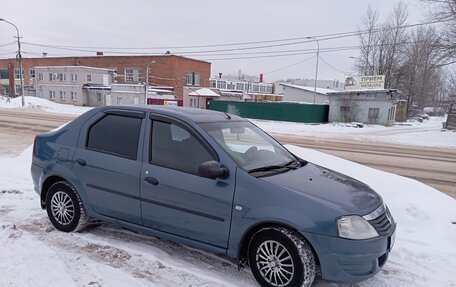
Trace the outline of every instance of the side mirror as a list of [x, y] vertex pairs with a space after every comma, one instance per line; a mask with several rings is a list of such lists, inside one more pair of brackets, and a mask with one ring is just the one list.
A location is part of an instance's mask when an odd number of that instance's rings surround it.
[[219, 162], [212, 160], [201, 163], [198, 169], [198, 175], [202, 177], [205, 177], [211, 179], [221, 178], [222, 179], [227, 178], [229, 174], [229, 170], [225, 167], [222, 166]]

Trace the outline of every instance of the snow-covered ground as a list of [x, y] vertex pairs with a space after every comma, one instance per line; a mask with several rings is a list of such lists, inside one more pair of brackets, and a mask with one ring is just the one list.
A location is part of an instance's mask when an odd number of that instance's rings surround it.
[[365, 125], [361, 128], [357, 128], [354, 124], [350, 123], [307, 124], [303, 123], [292, 123], [258, 120], [251, 121], [267, 132], [319, 138], [337, 139], [370, 142], [381, 142], [397, 144], [420, 146], [435, 147], [456, 148], [456, 132], [442, 129], [442, 122], [446, 121], [446, 117], [430, 117], [429, 120], [425, 120], [421, 123], [417, 121], [413, 122], [399, 123], [391, 127], [387, 127], [379, 125]]
[[[226, 260], [160, 239], [142, 236], [110, 225], [90, 228], [80, 233], [64, 233], [56, 231], [50, 223], [45, 212], [39, 208], [39, 198], [34, 192], [30, 174], [31, 146], [18, 156], [1, 155], [0, 164], [0, 286], [248, 286], [258, 286], [248, 269], [238, 273], [237, 267]], [[391, 286], [429, 286], [456, 287], [456, 200], [414, 180], [376, 170], [316, 151], [288, 145], [291, 151], [310, 161], [349, 175], [368, 184], [383, 196], [398, 224], [396, 241], [388, 262], [380, 273], [371, 279], [354, 285], [370, 287]], [[261, 127], [270, 132], [287, 133], [297, 135], [332, 138], [345, 138], [450, 147], [456, 147], [456, 132], [440, 132], [442, 118], [434, 118], [426, 122], [389, 128], [378, 126], [369, 126], [359, 129], [338, 124], [312, 125], [253, 120]], [[39, 108], [52, 112], [79, 115], [90, 108], [56, 104], [42, 99], [26, 97], [27, 108]], [[9, 103], [0, 98], [0, 108], [20, 108], [20, 99], [14, 99]], [[317, 282], [315, 286], [340, 286], [332, 283]]]
[[[338, 123], [318, 124], [312, 124], [258, 120], [251, 119], [251, 121], [267, 132], [319, 138], [325, 138], [362, 141], [371, 142], [379, 142], [432, 147], [456, 148], [456, 132], [442, 129], [442, 124], [446, 119], [443, 117], [432, 117], [420, 123], [419, 121], [397, 124], [391, 127], [387, 127], [379, 125], [366, 125], [362, 128], [355, 128], [353, 124]], [[64, 104], [60, 104], [40, 98], [34, 97], [25, 97], [25, 108], [30, 109], [41, 109], [49, 112], [75, 115], [79, 115], [91, 109], [90, 107], [82, 107]], [[6, 97], [0, 97], [0, 108], [21, 108], [21, 98], [15, 98], [8, 102]]]
[[[32, 97], [26, 96], [24, 99], [24, 108], [29, 109], [38, 109], [54, 113], [59, 113], [73, 115], [79, 115], [91, 109], [91, 107], [86, 107], [76, 106], [68, 104], [61, 104], [57, 103], [44, 99], [36, 97]], [[20, 97], [10, 99], [4, 96], [0, 96], [0, 108], [6, 108], [10, 109], [17, 108], [22, 108], [22, 101]]]

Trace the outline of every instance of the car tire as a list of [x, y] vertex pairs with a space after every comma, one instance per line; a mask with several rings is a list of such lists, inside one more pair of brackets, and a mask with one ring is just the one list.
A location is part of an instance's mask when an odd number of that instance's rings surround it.
[[46, 195], [46, 208], [49, 219], [55, 228], [64, 232], [75, 232], [81, 230], [86, 227], [89, 221], [89, 217], [86, 215], [83, 204], [77, 192], [71, 185], [64, 181], [59, 181], [50, 186]]
[[256, 232], [249, 244], [248, 253], [249, 264], [253, 274], [258, 283], [264, 287], [288, 287], [297, 286], [308, 287], [312, 285], [315, 277], [316, 269], [315, 258], [310, 244], [301, 236], [297, 233], [281, 227], [267, 227]]

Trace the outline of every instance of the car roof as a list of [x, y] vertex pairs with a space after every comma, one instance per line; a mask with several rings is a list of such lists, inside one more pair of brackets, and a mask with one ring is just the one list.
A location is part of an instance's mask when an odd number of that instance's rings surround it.
[[167, 106], [145, 105], [121, 105], [119, 106], [107, 106], [102, 108], [103, 111], [112, 110], [148, 111], [154, 114], [168, 116], [188, 121], [189, 120], [198, 123], [220, 122], [225, 121], [248, 121], [241, 117], [231, 114], [222, 112], [203, 109], [184, 107]]

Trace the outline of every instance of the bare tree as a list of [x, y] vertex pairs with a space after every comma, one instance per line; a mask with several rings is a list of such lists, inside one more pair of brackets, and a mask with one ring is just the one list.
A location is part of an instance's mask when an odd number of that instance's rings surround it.
[[446, 61], [441, 66], [456, 63], [456, 0], [421, 0], [421, 1], [430, 5], [431, 11], [429, 18], [434, 21], [438, 22], [442, 22], [442, 35], [440, 45], [441, 43], [442, 60]]
[[442, 68], [439, 67], [440, 56], [439, 52], [440, 42], [440, 38], [434, 27], [419, 27], [411, 33], [411, 40], [407, 46], [405, 53], [406, 59], [401, 69], [401, 79], [398, 84], [398, 88], [400, 88], [408, 99], [409, 106], [414, 105], [421, 109], [426, 106], [431, 105], [435, 105], [439, 95], [445, 85]]
[[399, 80], [401, 66], [404, 61], [404, 51], [408, 36], [404, 26], [406, 25], [408, 14], [407, 9], [407, 5], [401, 1], [394, 8], [392, 13], [383, 24], [379, 25], [377, 13], [370, 5], [358, 28], [360, 43], [360, 56], [357, 61], [356, 68], [361, 75], [385, 75], [385, 87], [392, 88], [396, 86]]
[[375, 63], [379, 40], [378, 35], [378, 18], [377, 11], [373, 10], [372, 6], [369, 4], [366, 14], [362, 19], [361, 24], [358, 28], [358, 30], [363, 32], [359, 32], [360, 48], [360, 56], [357, 61], [357, 70], [363, 75], [371, 75], [375, 74]]

